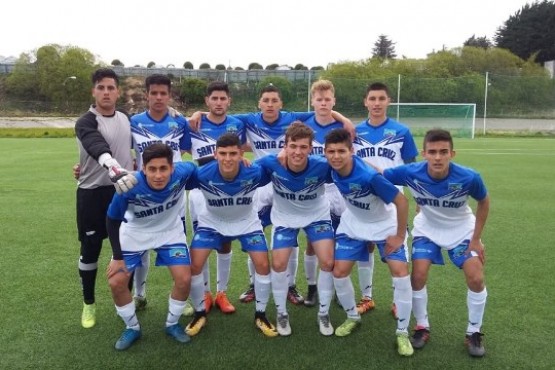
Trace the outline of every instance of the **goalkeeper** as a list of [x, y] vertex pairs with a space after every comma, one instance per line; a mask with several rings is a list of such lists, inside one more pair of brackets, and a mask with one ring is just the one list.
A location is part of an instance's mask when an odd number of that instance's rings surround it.
[[133, 175], [127, 172], [133, 168], [131, 153], [131, 136], [129, 119], [125, 114], [116, 110], [116, 102], [119, 96], [119, 82], [118, 77], [113, 70], [102, 68], [92, 74], [92, 95], [95, 101], [88, 111], [77, 120], [75, 128], [79, 151], [79, 161], [80, 171], [76, 199], [76, 209], [78, 236], [81, 245], [78, 266], [84, 301], [81, 323], [84, 328], [92, 328], [96, 323], [95, 306], [95, 284], [99, 257], [103, 241], [107, 236], [105, 219], [108, 207], [116, 190], [127, 190], [137, 182]]

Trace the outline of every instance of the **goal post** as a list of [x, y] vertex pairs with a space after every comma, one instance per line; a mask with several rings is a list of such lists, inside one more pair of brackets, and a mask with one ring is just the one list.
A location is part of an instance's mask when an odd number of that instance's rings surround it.
[[414, 136], [423, 136], [426, 131], [433, 128], [442, 128], [450, 131], [453, 137], [474, 138], [475, 132], [476, 104], [456, 103], [391, 103], [387, 111], [388, 116], [394, 118], [398, 121], [408, 126]]

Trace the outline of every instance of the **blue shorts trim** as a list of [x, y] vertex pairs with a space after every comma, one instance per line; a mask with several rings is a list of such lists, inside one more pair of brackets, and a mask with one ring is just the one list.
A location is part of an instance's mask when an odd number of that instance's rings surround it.
[[266, 226], [272, 225], [271, 218], [270, 216], [272, 207], [271, 205], [267, 205], [269, 206], [265, 206], [258, 211], [258, 217], [260, 220], [263, 228], [268, 227]]
[[[371, 241], [354, 239], [349, 237], [345, 234], [340, 234], [336, 236], [335, 256], [335, 260], [364, 261], [368, 261], [370, 252], [369, 253], [368, 246]], [[374, 241], [374, 242], [378, 248], [382, 262], [387, 262], [387, 260], [395, 260], [407, 263], [407, 255], [406, 248], [404, 245], [395, 252], [385, 256], [385, 241]]]
[[[273, 228], [272, 235], [272, 249], [276, 249], [292, 247], [298, 247], [298, 242], [297, 237], [301, 228], [292, 228], [280, 227], [278, 226]], [[334, 240], [334, 231], [330, 220], [323, 220], [321, 221], [314, 222], [301, 229], [305, 231], [308, 241], [315, 242], [322, 240], [329, 239]]]
[[[154, 265], [159, 266], [190, 265], [190, 258], [189, 251], [186, 245], [182, 244], [177, 244], [160, 247], [153, 250], [158, 254]], [[137, 267], [143, 266], [141, 260], [143, 255], [150, 252], [150, 249], [145, 251], [135, 252], [122, 252], [126, 267], [130, 272], [134, 271]]]
[[[445, 265], [442, 253], [442, 248], [426, 237], [414, 237], [412, 244], [412, 259], [425, 259], [430, 260], [432, 264]], [[479, 256], [476, 252], [466, 253], [470, 240], [465, 240], [453, 249], [447, 251], [449, 257], [452, 263], [460, 269], [468, 259]]]
[[197, 229], [191, 244], [191, 249], [213, 249], [220, 250], [223, 244], [235, 240], [239, 240], [243, 252], [251, 252], [260, 251], [267, 252], [268, 249], [264, 233], [261, 230], [246, 234], [237, 236], [225, 236], [210, 228], [202, 227]]

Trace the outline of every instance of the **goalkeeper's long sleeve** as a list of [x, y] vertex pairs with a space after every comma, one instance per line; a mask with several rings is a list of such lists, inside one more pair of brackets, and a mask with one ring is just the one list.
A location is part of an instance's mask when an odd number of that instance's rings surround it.
[[119, 235], [119, 229], [122, 221], [113, 219], [109, 217], [106, 217], [106, 223], [107, 231], [110, 242], [112, 249], [112, 258], [115, 260], [123, 260], [122, 250], [121, 247]]

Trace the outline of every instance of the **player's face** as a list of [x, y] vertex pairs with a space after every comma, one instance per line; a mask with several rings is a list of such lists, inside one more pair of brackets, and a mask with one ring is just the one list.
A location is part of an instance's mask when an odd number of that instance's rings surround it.
[[239, 171], [240, 165], [243, 159], [242, 150], [237, 146], [230, 146], [228, 147], [218, 147], [216, 151], [215, 156], [216, 160], [217, 160], [220, 173], [224, 179], [231, 179], [235, 178]]
[[258, 106], [262, 113], [264, 120], [271, 123], [277, 120], [279, 113], [283, 106], [282, 100], [277, 92], [264, 92], [260, 98]]
[[368, 93], [364, 101], [365, 108], [367, 107], [369, 114], [369, 118], [376, 120], [385, 120], [387, 109], [390, 103], [390, 99], [384, 90], [373, 90]]
[[205, 103], [207, 106], [210, 113], [218, 117], [225, 116], [231, 103], [231, 99], [225, 91], [214, 91], [207, 97], [205, 97]]
[[147, 163], [143, 165], [143, 171], [146, 177], [148, 185], [155, 190], [160, 190], [164, 189], [169, 182], [171, 175], [173, 172], [173, 165], [170, 164], [166, 158], [154, 158]]
[[149, 90], [147, 93], [147, 99], [149, 111], [156, 114], [163, 114], [167, 113], [170, 96], [169, 88], [167, 85], [151, 84]]
[[117, 100], [119, 97], [119, 90], [117, 84], [113, 78], [104, 78], [95, 84], [92, 90], [92, 96], [94, 97], [95, 101], [96, 108], [99, 113], [106, 115], [110, 115], [114, 112]]
[[321, 91], [315, 91], [311, 99], [311, 103], [314, 108], [316, 115], [322, 117], [330, 117], [331, 113], [336, 101], [334, 95], [331, 90], [325, 90]]
[[352, 161], [352, 156], [354, 152], [353, 146], [349, 148], [345, 143], [333, 143], [331, 144], [327, 144], [325, 148], [325, 155], [328, 162], [333, 169], [338, 172], [341, 173], [350, 168]]
[[450, 143], [447, 141], [439, 141], [435, 142], [427, 142], [422, 153], [423, 158], [427, 160], [428, 164], [428, 174], [435, 179], [442, 179], [448, 176], [449, 172], [449, 165], [450, 161], [455, 155], [455, 151], [451, 149]]
[[295, 171], [299, 171], [304, 169], [307, 165], [308, 157], [312, 150], [312, 144], [309, 138], [302, 138], [295, 140], [289, 140], [285, 146], [285, 151], [287, 159], [287, 164], [289, 168]]

